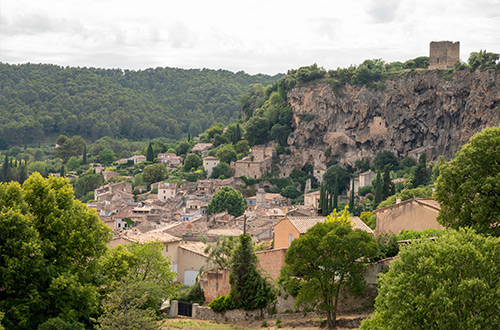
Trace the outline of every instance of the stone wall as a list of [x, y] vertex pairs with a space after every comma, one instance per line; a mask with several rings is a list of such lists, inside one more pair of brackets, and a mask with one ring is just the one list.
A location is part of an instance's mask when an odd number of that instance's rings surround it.
[[264, 276], [270, 276], [274, 281], [278, 278], [281, 268], [285, 263], [286, 248], [281, 249], [275, 249], [256, 252], [261, 269]]
[[206, 306], [200, 306], [197, 304], [193, 304], [193, 308], [192, 319], [211, 320], [221, 322], [238, 322], [250, 320], [256, 320], [269, 317], [269, 314], [266, 309], [258, 310], [246, 311], [242, 309], [231, 310], [220, 313], [214, 312], [210, 307]]
[[217, 271], [213, 270], [204, 271], [199, 278], [200, 287], [203, 291], [205, 297], [205, 301], [208, 303], [220, 296], [226, 295], [230, 293], [229, 274], [229, 269], [226, 269]]

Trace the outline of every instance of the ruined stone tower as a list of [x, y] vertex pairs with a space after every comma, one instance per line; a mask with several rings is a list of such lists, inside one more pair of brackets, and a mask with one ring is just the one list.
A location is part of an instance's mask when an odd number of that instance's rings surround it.
[[437, 42], [433, 41], [430, 44], [429, 69], [443, 69], [452, 68], [459, 59], [460, 42], [442, 41]]

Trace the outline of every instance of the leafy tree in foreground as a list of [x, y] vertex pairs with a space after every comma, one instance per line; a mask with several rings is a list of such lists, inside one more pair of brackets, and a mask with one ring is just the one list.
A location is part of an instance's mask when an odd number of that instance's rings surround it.
[[23, 188], [18, 183], [0, 184], [0, 275], [0, 310], [6, 313], [3, 322], [8, 329], [35, 329], [49, 318], [58, 317], [67, 322], [91, 323], [90, 318], [98, 315], [98, 291], [96, 273], [99, 258], [106, 250], [106, 244], [110, 238], [109, 229], [99, 218], [95, 212], [91, 211], [83, 204], [75, 200], [71, 186], [66, 179], [53, 177], [46, 179], [36, 172], [24, 182]]
[[247, 203], [240, 192], [231, 187], [225, 187], [221, 188], [213, 197], [208, 206], [208, 213], [213, 214], [225, 211], [234, 216], [237, 217], [243, 214], [247, 207]]
[[327, 313], [327, 325], [329, 329], [335, 328], [339, 293], [344, 288], [348, 288], [353, 293], [361, 293], [364, 288], [364, 280], [363, 273], [365, 269], [378, 252], [377, 244], [372, 236], [366, 232], [358, 229], [353, 230], [347, 208], [340, 215], [335, 212], [328, 216], [326, 221], [315, 225], [299, 238], [294, 240], [286, 253], [285, 264], [281, 271], [281, 281], [285, 282], [296, 277], [301, 278], [297, 299], [297, 303], [317, 308]]
[[462, 227], [471, 227], [482, 233], [489, 233], [500, 237], [499, 215], [500, 205], [500, 127], [491, 127], [483, 130], [471, 138], [469, 143], [464, 146], [449, 163], [440, 167], [440, 174], [436, 183], [435, 199], [440, 203], [441, 209], [437, 220], [444, 226], [456, 229]]
[[500, 322], [499, 306], [500, 298], [500, 283], [497, 278], [500, 271], [500, 238], [482, 236], [469, 229], [451, 233], [434, 241], [426, 240], [403, 246], [387, 272], [378, 281], [379, 293], [375, 303], [375, 311], [371, 318], [363, 322], [360, 329], [497, 329]]

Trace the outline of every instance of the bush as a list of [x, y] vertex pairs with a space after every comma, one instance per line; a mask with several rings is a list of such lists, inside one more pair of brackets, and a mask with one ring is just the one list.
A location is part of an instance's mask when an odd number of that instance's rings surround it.
[[378, 244], [378, 254], [377, 259], [381, 260], [387, 258], [396, 256], [399, 252], [399, 248], [396, 235], [390, 232], [375, 232], [375, 238]]
[[221, 296], [215, 299], [211, 302], [209, 303], [209, 307], [214, 311], [220, 313], [229, 310], [235, 309], [240, 307], [235, 304], [230, 295], [225, 295], [227, 296]]
[[194, 303], [203, 304], [205, 301], [205, 297], [198, 280], [195, 283], [179, 294], [178, 299], [180, 301]]
[[363, 196], [365, 196], [372, 191], [373, 187], [370, 185], [368, 186], [360, 187], [358, 190], [358, 195]]

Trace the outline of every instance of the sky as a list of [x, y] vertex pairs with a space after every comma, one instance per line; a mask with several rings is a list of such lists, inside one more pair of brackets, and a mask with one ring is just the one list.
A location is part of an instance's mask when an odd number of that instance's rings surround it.
[[67, 66], [113, 68], [136, 70], [159, 67], [226, 69], [235, 72], [275, 74], [315, 63], [328, 70], [360, 64], [366, 59], [382, 59], [386, 61], [404, 61], [420, 56], [429, 56], [429, 42], [443, 40], [460, 41], [460, 57], [466, 62], [471, 51], [484, 50], [500, 54], [500, 0], [310, 0], [306, 1], [284, 0], [134, 0], [0, 0], [0, 62], [15, 64], [20, 63], [49, 63]]

